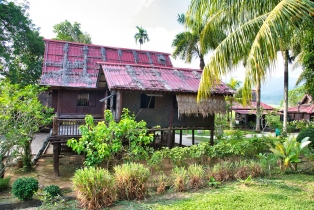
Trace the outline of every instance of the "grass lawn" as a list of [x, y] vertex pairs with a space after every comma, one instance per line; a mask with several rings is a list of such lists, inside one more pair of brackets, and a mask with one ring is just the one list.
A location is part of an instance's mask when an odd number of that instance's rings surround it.
[[[195, 131], [195, 140], [206, 142], [209, 142], [210, 140], [210, 134], [208, 130], [203, 130], [200, 134]], [[239, 134], [245, 136], [243, 135], [250, 134], [258, 134], [257, 132], [250, 130], [224, 130], [224, 135], [231, 135], [235, 133], [235, 132], [239, 132]], [[184, 135], [191, 135], [192, 133], [192, 131], [190, 130], [185, 130], [181, 133]], [[190, 136], [186, 138], [193, 139]], [[176, 131], [177, 134], [179, 134], [179, 131]]]
[[[243, 135], [250, 134], [258, 134], [258, 133], [252, 130], [239, 130], [233, 129], [235, 130], [224, 130], [224, 134], [227, 135], [231, 135], [235, 132], [239, 132]], [[195, 130], [194, 134], [198, 136], [210, 136], [210, 134], [209, 130], [202, 130], [202, 132], [200, 133], [197, 132], [197, 130]], [[192, 130], [183, 130], [182, 133], [184, 135], [192, 135]], [[176, 132], [176, 134], [179, 134], [180, 133], [177, 129]]]
[[314, 209], [314, 175], [296, 174], [289, 174], [287, 175], [279, 175], [271, 179], [255, 179], [245, 184], [242, 182], [231, 182], [224, 184], [218, 188], [208, 188], [196, 191], [197, 192], [173, 193], [169, 192], [165, 195], [161, 196], [153, 196], [144, 201], [131, 201], [133, 202], [124, 201], [116, 204], [112, 209], [176, 209], [180, 210], [184, 209], [188, 210], [201, 209], [249, 209], [247, 210], [255, 209], [290, 209], [307, 210]]

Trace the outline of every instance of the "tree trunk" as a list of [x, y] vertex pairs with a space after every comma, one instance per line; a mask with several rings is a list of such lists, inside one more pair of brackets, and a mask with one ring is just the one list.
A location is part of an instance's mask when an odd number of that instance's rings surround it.
[[258, 132], [260, 132], [260, 126], [261, 128], [260, 122], [261, 122], [260, 118], [261, 114], [260, 102], [261, 94], [261, 89], [260, 78], [258, 78], [256, 86], [256, 129], [254, 129]]
[[3, 156], [0, 156], [0, 178], [4, 178], [5, 168], [5, 166], [3, 162], [4, 160]]
[[31, 160], [32, 156], [31, 151], [31, 141], [26, 140], [23, 146], [24, 151], [23, 158], [23, 165], [24, 169], [26, 172], [31, 171], [32, 167], [32, 163]]
[[200, 58], [200, 69], [203, 70], [205, 66], [204, 58], [201, 54], [199, 58]]
[[233, 130], [233, 120], [232, 111], [233, 99], [231, 96], [230, 101], [230, 129]]
[[287, 120], [288, 114], [288, 79], [289, 81], [288, 75], [289, 77], [288, 70], [289, 52], [290, 51], [286, 50], [284, 52], [284, 86], [284, 104], [283, 121], [283, 134], [284, 136], [287, 132], [287, 124], [288, 118]]

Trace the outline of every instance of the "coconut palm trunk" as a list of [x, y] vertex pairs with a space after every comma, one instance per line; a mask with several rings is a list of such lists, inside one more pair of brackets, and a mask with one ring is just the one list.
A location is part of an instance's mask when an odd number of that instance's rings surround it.
[[289, 74], [288, 70], [289, 56], [289, 51], [287, 49], [283, 52], [284, 62], [284, 104], [283, 121], [283, 132], [285, 135], [287, 131], [288, 111], [288, 90]]
[[200, 61], [200, 69], [203, 70], [205, 66], [204, 57], [203, 55], [200, 55], [200, 59], [199, 57]]
[[261, 123], [260, 125], [261, 119], [261, 109], [260, 105], [261, 93], [261, 80], [258, 78], [256, 82], [256, 129], [254, 129], [258, 132], [260, 132], [260, 131]]

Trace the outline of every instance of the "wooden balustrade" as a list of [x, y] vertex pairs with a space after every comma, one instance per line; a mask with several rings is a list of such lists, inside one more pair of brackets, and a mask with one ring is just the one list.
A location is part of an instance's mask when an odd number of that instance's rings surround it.
[[[58, 117], [54, 117], [53, 120], [53, 136], [80, 136], [81, 134], [79, 128], [81, 125], [85, 125], [85, 120], [83, 119], [59, 119]], [[103, 121], [103, 119], [97, 119], [93, 121], [95, 122], [96, 125], [99, 122]]]

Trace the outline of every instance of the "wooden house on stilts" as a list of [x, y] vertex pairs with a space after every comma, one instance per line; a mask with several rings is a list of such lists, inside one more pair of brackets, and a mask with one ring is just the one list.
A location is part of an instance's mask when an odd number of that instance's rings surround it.
[[[223, 96], [232, 94], [235, 92], [223, 83], [221, 83], [211, 90], [212, 97], [197, 104], [196, 97], [202, 71], [197, 69], [176, 68], [172, 66], [170, 55], [166, 53], [83, 44], [45, 39], [45, 47], [44, 64], [40, 84], [49, 87], [49, 91], [52, 96], [52, 106], [56, 114], [53, 123], [53, 131], [50, 140], [54, 147], [54, 161], [55, 175], [59, 175], [58, 164], [59, 160], [60, 144], [65, 142], [70, 138], [80, 138], [78, 127], [83, 124], [85, 115], [90, 113], [98, 121], [102, 121], [104, 109], [110, 109], [114, 116], [115, 120], [119, 121], [123, 107], [127, 108], [136, 115], [136, 120], [143, 120], [147, 122], [147, 126], [152, 132], [156, 132], [155, 125], [161, 133], [161, 142], [170, 147], [174, 147], [175, 130], [180, 130], [180, 143], [182, 139], [182, 130], [211, 130], [211, 141], [213, 145], [214, 117], [215, 113], [225, 113], [227, 107]], [[194, 144], [194, 134], [192, 140]], [[156, 146], [156, 140], [153, 145]]]

